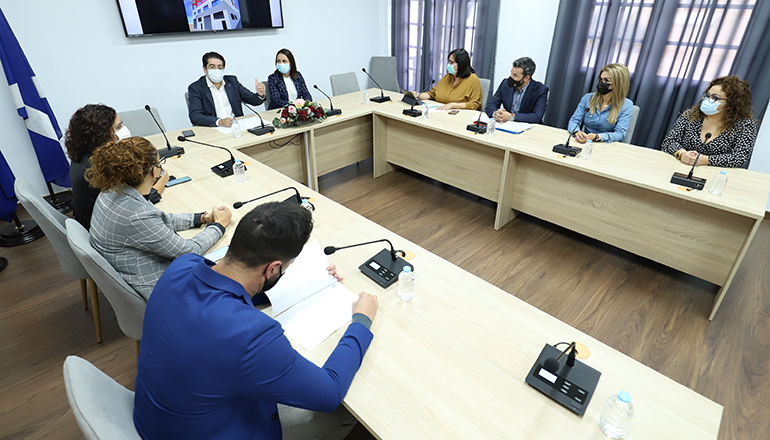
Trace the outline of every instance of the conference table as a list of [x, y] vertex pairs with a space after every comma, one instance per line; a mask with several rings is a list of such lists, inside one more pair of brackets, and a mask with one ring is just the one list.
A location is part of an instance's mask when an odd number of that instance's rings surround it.
[[[397, 165], [498, 203], [494, 228], [500, 229], [520, 212], [528, 214], [620, 248], [720, 286], [708, 320], [713, 319], [764, 216], [770, 188], [770, 175], [743, 169], [727, 169], [729, 182], [721, 196], [704, 191], [690, 191], [669, 183], [673, 172], [688, 172], [689, 168], [671, 156], [660, 151], [621, 143], [596, 143], [590, 160], [560, 156], [551, 151], [552, 146], [567, 140], [568, 131], [539, 124], [521, 134], [478, 135], [464, 129], [479, 113], [463, 109], [456, 115], [431, 110], [428, 119], [405, 117], [401, 111], [408, 107], [397, 93], [389, 92], [393, 100], [382, 104], [364, 102], [361, 91], [333, 97], [335, 107], [343, 110], [343, 114], [301, 126], [277, 130], [272, 135], [256, 136], [246, 132], [238, 140], [211, 127], [194, 127], [195, 139], [237, 150], [314, 189], [318, 189], [318, 177], [373, 156], [375, 178], [388, 173]], [[694, 175], [710, 179], [722, 168], [700, 166]], [[260, 113], [268, 123], [274, 118], [275, 110]], [[156, 146], [164, 144], [160, 135], [150, 137]], [[182, 130], [169, 132], [174, 139]]]
[[[221, 161], [224, 152], [189, 144], [185, 156], [167, 161], [164, 167], [174, 175], [189, 175], [193, 181], [167, 189], [157, 207], [167, 212], [197, 212], [259, 196], [286, 187], [296, 187], [304, 197], [312, 197], [315, 208], [312, 241], [317, 240], [321, 246], [339, 246], [383, 238], [391, 240], [396, 248], [415, 252], [416, 295], [409, 303], [398, 300], [396, 284], [384, 290], [356, 268], [381, 249], [376, 245], [345, 249], [328, 257], [344, 278], [342, 283], [353, 292], [367, 291], [379, 296], [379, 309], [372, 328], [375, 337], [343, 403], [377, 439], [546, 438], [605, 439], [597, 423], [606, 398], [623, 389], [631, 394], [636, 412], [627, 439], [717, 438], [723, 407], [470, 273], [238, 151], [233, 153], [247, 163], [246, 181], [237, 182], [233, 176], [221, 178], [211, 172], [210, 166]], [[583, 417], [575, 415], [523, 381], [544, 345], [573, 340], [586, 344], [592, 355], [583, 361], [603, 374]], [[345, 331], [343, 327], [309, 352], [292, 341], [296, 350], [319, 366], [323, 364]], [[255, 204], [286, 199], [292, 191], [271, 196], [233, 211], [233, 221], [215, 248], [228, 245], [239, 219]], [[199, 230], [180, 231], [180, 235], [189, 238]]]

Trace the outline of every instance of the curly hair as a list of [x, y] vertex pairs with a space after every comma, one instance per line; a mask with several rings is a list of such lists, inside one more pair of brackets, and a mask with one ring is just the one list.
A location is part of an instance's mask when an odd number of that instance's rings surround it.
[[112, 140], [112, 128], [117, 115], [116, 111], [111, 107], [101, 104], [89, 104], [77, 110], [70, 119], [69, 125], [65, 135], [65, 145], [67, 149], [68, 155], [73, 162], [81, 162], [83, 158], [86, 154], [91, 153], [97, 148]]
[[140, 137], [131, 137], [126, 139], [108, 143], [94, 150], [90, 160], [91, 166], [85, 173], [86, 180], [94, 187], [104, 191], [113, 190], [119, 192], [122, 186], [138, 187], [143, 181], [145, 177], [158, 162], [158, 151], [147, 139]]
[[[736, 76], [732, 75], [717, 78], [711, 81], [706, 90], [706, 92], [715, 86], [720, 86], [726, 96], [725, 107], [721, 112], [723, 114], [721, 126], [722, 130], [729, 132], [735, 125], [738, 120], [743, 119], [753, 119], [752, 99], [752, 95], [749, 82], [741, 79]], [[703, 120], [705, 115], [700, 108], [701, 103], [699, 102], [691, 107], [689, 112], [691, 121]]]

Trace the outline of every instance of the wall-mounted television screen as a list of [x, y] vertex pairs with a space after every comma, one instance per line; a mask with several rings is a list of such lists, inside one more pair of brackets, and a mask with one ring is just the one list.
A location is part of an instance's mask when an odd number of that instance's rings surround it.
[[125, 32], [127, 37], [200, 32], [216, 32], [251, 29], [283, 28], [283, 22], [281, 0], [117, 0]]

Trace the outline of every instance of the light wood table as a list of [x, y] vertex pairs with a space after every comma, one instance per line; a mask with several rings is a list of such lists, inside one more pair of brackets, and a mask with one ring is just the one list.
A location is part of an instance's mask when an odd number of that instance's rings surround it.
[[[729, 183], [721, 197], [705, 191], [685, 191], [669, 183], [672, 173], [690, 171], [672, 156], [655, 150], [619, 143], [596, 143], [590, 161], [563, 157], [551, 152], [552, 145], [565, 142], [568, 133], [564, 130], [540, 125], [520, 135], [498, 132], [495, 136], [479, 135], [466, 131], [465, 126], [479, 113], [465, 110], [454, 116], [432, 111], [428, 119], [406, 117], [401, 113], [407, 106], [396, 93], [389, 93], [393, 102], [364, 104], [361, 92], [334, 97], [335, 107], [343, 109], [344, 114], [296, 128], [277, 129], [275, 134], [258, 137], [246, 133], [238, 140], [210, 128], [195, 127], [197, 140], [236, 149], [296, 180], [316, 189], [319, 176], [374, 155], [374, 176], [378, 177], [400, 166], [498, 203], [494, 228], [500, 229], [521, 211], [721, 286], [708, 319], [713, 319], [764, 216], [770, 188], [770, 175], [742, 169], [728, 169]], [[699, 167], [694, 174], [710, 180], [721, 168]], [[291, 144], [279, 149], [270, 148], [295, 137], [301, 140], [299, 147]], [[275, 111], [261, 113], [270, 122]], [[159, 136], [149, 138], [157, 145], [163, 145]]]
[[[398, 248], [415, 251], [416, 297], [406, 304], [397, 299], [397, 285], [384, 290], [357, 270], [358, 265], [379, 250], [377, 245], [348, 249], [329, 256], [344, 277], [343, 284], [354, 292], [367, 291], [378, 295], [380, 307], [372, 329], [376, 336], [343, 403], [379, 439], [518, 439], [541, 438], [604, 439], [597, 422], [606, 398], [622, 389], [631, 393], [636, 411], [628, 439], [717, 438], [723, 407], [651, 369], [346, 208], [252, 159], [244, 182], [236, 182], [233, 177], [221, 178], [208, 171], [211, 162], [216, 162], [222, 153], [191, 145], [183, 158], [167, 162], [168, 171], [177, 174], [207, 174], [167, 190], [157, 206], [167, 212], [199, 211], [217, 205], [248, 199], [288, 186], [297, 186], [302, 195], [315, 198], [314, 229], [311, 238], [323, 246], [348, 244], [386, 237]], [[587, 344], [593, 354], [585, 362], [603, 373], [584, 417], [577, 416], [523, 382], [544, 344], [574, 340]], [[319, 366], [323, 364], [344, 332], [342, 328], [309, 353], [294, 343], [295, 348]], [[234, 211], [234, 221], [217, 247], [228, 244], [236, 224], [252, 205]], [[271, 200], [284, 200], [290, 193], [275, 195]], [[196, 234], [197, 230], [181, 232], [185, 236]], [[250, 159], [238, 151], [234, 152], [244, 160]]]

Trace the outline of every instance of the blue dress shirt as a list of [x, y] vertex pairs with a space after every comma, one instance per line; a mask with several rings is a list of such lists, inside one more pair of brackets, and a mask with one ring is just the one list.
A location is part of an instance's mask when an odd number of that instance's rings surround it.
[[239, 283], [213, 270], [214, 263], [198, 255], [189, 254], [177, 258], [160, 278], [147, 305], [137, 369], [134, 422], [143, 439], [282, 439], [277, 403], [316, 411], [331, 412], [340, 405], [374, 335], [362, 324], [352, 322], [323, 367], [317, 367], [293, 349], [278, 322], [254, 308], [251, 297]]
[[611, 109], [611, 105], [607, 107], [603, 111], [595, 113], [591, 112], [588, 104], [594, 93], [587, 93], [581, 100], [578, 106], [569, 121], [568, 129], [571, 133], [580, 130], [578, 124], [585, 113], [585, 118], [583, 124], [585, 133], [595, 133], [600, 135], [602, 142], [619, 142], [624, 139], [628, 131], [633, 106], [633, 102], [626, 97], [615, 124], [610, 124], [607, 119]]

